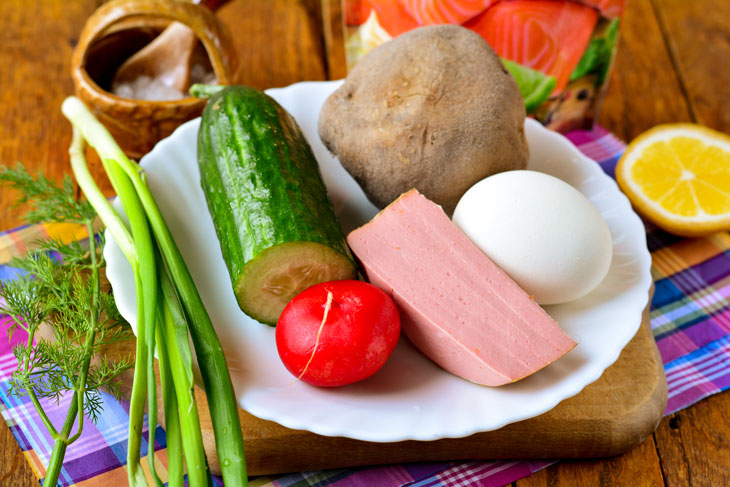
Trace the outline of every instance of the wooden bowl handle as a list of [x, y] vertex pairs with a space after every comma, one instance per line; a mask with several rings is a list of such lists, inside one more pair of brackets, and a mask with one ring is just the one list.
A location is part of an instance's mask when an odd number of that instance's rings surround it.
[[114, 0], [99, 7], [88, 19], [83, 29], [72, 57], [72, 64], [74, 71], [84, 69], [88, 49], [96, 41], [114, 24], [133, 17], [152, 16], [179, 22], [189, 27], [201, 41], [208, 55], [219, 84], [231, 84], [236, 71], [237, 57], [228, 31], [210, 10], [200, 5], [174, 0]]

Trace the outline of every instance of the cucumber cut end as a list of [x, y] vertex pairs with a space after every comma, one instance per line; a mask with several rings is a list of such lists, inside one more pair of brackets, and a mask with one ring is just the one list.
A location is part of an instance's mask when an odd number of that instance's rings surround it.
[[262, 323], [275, 326], [280, 314], [291, 299], [310, 286], [323, 282], [356, 278], [357, 272], [354, 262], [347, 256], [325, 245], [314, 242], [295, 241], [273, 246], [263, 251], [246, 264], [235, 286], [235, 292], [240, 307], [246, 314]]

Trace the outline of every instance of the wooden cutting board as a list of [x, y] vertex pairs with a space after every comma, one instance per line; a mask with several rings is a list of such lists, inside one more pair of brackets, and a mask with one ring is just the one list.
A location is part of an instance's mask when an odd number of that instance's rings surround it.
[[[667, 388], [664, 370], [649, 324], [647, 308], [639, 332], [625, 348], [616, 363], [607, 369], [599, 380], [588, 386], [579, 394], [562, 402], [552, 410], [540, 416], [508, 425], [498, 430], [480, 433], [463, 438], [428, 441], [406, 441], [394, 443], [373, 443], [338, 437], [325, 437], [308, 432], [289, 429], [273, 422], [262, 420], [240, 410], [249, 475], [257, 475], [381, 464], [425, 461], [491, 459], [541, 459], [608, 457], [620, 454], [638, 444], [654, 431], [663, 415], [667, 400]], [[214, 454], [214, 437], [205, 393], [200, 389], [195, 389], [205, 444], [212, 472], [220, 473], [218, 462]], [[133, 341], [117, 347], [112, 354], [133, 354]], [[131, 372], [125, 380], [131, 389]], [[160, 421], [164, 426], [164, 417], [160, 410]]]

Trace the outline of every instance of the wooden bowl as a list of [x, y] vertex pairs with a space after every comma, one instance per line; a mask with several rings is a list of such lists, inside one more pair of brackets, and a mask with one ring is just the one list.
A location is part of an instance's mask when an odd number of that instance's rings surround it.
[[104, 4], [88, 18], [72, 56], [72, 73], [76, 94], [107, 128], [123, 150], [132, 158], [139, 158], [151, 150], [159, 140], [168, 136], [181, 124], [200, 115], [206, 101], [191, 97], [170, 101], [152, 101], [122, 98], [104, 89], [100, 84], [109, 84], [114, 73], [121, 63], [151, 40], [161, 30], [160, 19], [179, 22], [190, 27], [200, 40], [207, 53], [213, 71], [219, 84], [232, 84], [232, 76], [236, 71], [237, 58], [229, 33], [213, 13], [203, 6], [174, 0], [115, 0]]

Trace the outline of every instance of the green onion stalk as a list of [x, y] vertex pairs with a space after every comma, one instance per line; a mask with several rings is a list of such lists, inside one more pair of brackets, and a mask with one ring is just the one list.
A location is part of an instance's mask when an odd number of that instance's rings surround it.
[[130, 432], [128, 446], [127, 464], [130, 487], [143, 487], [148, 484], [139, 462], [144, 411], [145, 396], [149, 403], [149, 428], [148, 455], [151, 473], [157, 487], [163, 486], [156, 474], [154, 466], [154, 431], [156, 423], [156, 397], [154, 369], [154, 340], [157, 299], [157, 272], [155, 262], [153, 241], [147, 217], [128, 177], [112, 160], [102, 157], [102, 163], [112, 185], [119, 196], [129, 220], [137, 259], [137, 266], [134, 271], [137, 307], [137, 330], [136, 361], [130, 405]]
[[168, 486], [184, 486], [184, 471], [182, 459], [183, 455], [180, 421], [177, 401], [166, 348], [162, 327], [158, 326], [156, 330], [156, 343], [163, 344], [159, 348], [159, 358], [160, 378], [166, 427], [167, 452], [169, 460], [168, 465]]
[[[150, 404], [150, 442], [152, 446], [156, 401], [155, 380], [152, 369], [156, 341], [162, 377], [164, 405], [175, 443], [180, 437], [185, 457], [190, 485], [194, 487], [210, 484], [192, 385], [192, 361], [187, 340], [188, 330], [194, 346], [207, 395], [215, 436], [217, 452], [225, 485], [246, 486], [247, 478], [242, 433], [236, 400], [223, 351], [210, 319], [187, 267], [147, 184], [142, 169], [126, 157], [108, 132], [76, 97], [69, 97], [63, 102], [62, 111], [74, 126], [74, 138], [70, 152], [73, 170], [78, 184], [129, 261], [135, 276], [138, 312], [137, 337], [137, 359], [130, 411], [130, 432], [128, 462], [129, 482], [132, 487], [147, 485], [139, 461], [143, 412], [146, 394]], [[82, 137], [99, 153], [106, 172], [123, 205], [130, 223], [131, 234], [119, 216], [103, 196], [90, 174], [84, 158]], [[170, 486], [181, 481], [181, 466], [173, 463], [176, 459], [170, 454]], [[153, 450], [150, 446], [148, 457], [153, 478], [157, 485], [162, 485], [154, 470]], [[177, 417], [169, 412], [171, 402], [179, 407]]]
[[[117, 193], [122, 201], [129, 218], [132, 229], [138, 229], [131, 246], [120, 245], [125, 253], [133, 269], [137, 289], [143, 289], [137, 294], [138, 302], [138, 321], [137, 364], [130, 408], [130, 428], [128, 452], [128, 464], [129, 484], [133, 486], [147, 485], [139, 461], [141, 441], [141, 432], [145, 399], [149, 397], [150, 424], [154, 427], [156, 423], [155, 412], [156, 391], [154, 389], [153, 366], [154, 339], [151, 335], [153, 331], [157, 334], [156, 322], [160, 317], [156, 295], [158, 287], [156, 276], [157, 269], [147, 220], [136, 193], [127, 176], [113, 160], [102, 157], [103, 164]], [[80, 186], [91, 202], [98, 203], [107, 207], [107, 203], [89, 175], [83, 159], [76, 157], [75, 162], [82, 162], [84, 167], [77, 171], [79, 164], [72, 164]], [[199, 486], [208, 485], [208, 474], [201, 440], [199, 454], [189, 454], [187, 460], [191, 472], [189, 479], [190, 485]], [[116, 215], [109, 223], [109, 228], [115, 229], [117, 234], [129, 233]], [[182, 471], [181, 456], [170, 456], [170, 472]], [[151, 472], [156, 485], [162, 485], [154, 469], [153, 448], [150, 448], [148, 456]], [[137, 253], [137, 244], [148, 250], [143, 266]], [[171, 485], [181, 484], [181, 477], [176, 474], [170, 478]], [[99, 213], [102, 217], [115, 212], [110, 207]], [[124, 244], [128, 245], [130, 238], [126, 235], [120, 239]], [[193, 463], [203, 457], [202, 467]], [[160, 361], [166, 362], [167, 354], [161, 354]], [[200, 430], [199, 421], [190, 427]], [[77, 131], [76, 139], [80, 137], [81, 132]], [[165, 362], [162, 369], [169, 368]], [[135, 253], [129, 252], [130, 247], [134, 249]]]
[[[178, 299], [173, 285], [167, 272], [161, 272], [161, 289], [160, 296], [161, 304], [158, 308], [161, 314], [159, 330], [164, 341], [164, 352], [169, 358], [171, 379], [175, 385], [176, 400], [179, 409], [187, 418], [181, 424], [182, 447], [187, 460], [189, 485], [201, 485], [208, 480], [208, 471], [194, 392], [194, 379], [192, 371], [192, 354], [189, 346], [187, 325], [181, 305]], [[163, 268], [162, 259], [158, 254], [158, 265]], [[168, 457], [171, 457], [168, 438]]]
[[74, 127], [70, 157], [72, 169], [75, 177], [90, 204], [94, 207], [125, 255], [133, 270], [137, 300], [137, 335], [136, 358], [133, 387], [130, 402], [130, 420], [127, 465], [130, 486], [146, 486], [147, 482], [139, 462], [144, 411], [147, 388], [148, 338], [147, 327], [155, 329], [149, 314], [157, 312], [150, 299], [156, 300], [156, 286], [150, 285], [156, 282], [144, 279], [152, 273], [150, 277], [155, 278], [155, 261], [152, 253], [151, 267], [148, 253], [151, 249], [151, 237], [146, 217], [135, 193], [125, 174], [109, 161], [102, 160], [110, 180], [118, 195], [123, 199], [132, 231], [132, 235], [117, 213], [109, 204], [91, 177], [84, 155], [84, 140], [80, 129]]

